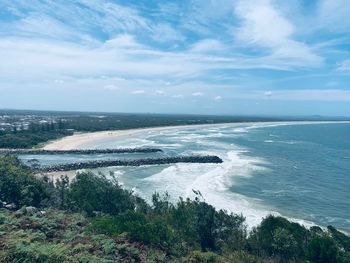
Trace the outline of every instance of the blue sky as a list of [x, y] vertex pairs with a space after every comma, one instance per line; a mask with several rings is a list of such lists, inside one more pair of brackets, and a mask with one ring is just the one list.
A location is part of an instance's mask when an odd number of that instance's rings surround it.
[[104, 111], [260, 115], [308, 115], [313, 114], [350, 116], [350, 5], [348, 0], [211, 0], [164, 1], [144, 0], [117, 1], [91, 0], [29, 0], [1, 0], [0, 5], [0, 108], [9, 108]]

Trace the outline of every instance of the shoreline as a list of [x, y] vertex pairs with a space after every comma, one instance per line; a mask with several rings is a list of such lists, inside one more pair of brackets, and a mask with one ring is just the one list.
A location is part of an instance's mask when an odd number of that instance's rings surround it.
[[[84, 133], [74, 135], [77, 136], [85, 135], [82, 139], [87, 141], [81, 143], [88, 143], [91, 147], [95, 141], [98, 145], [98, 139], [113, 139], [113, 137], [118, 138], [125, 136], [129, 138], [133, 136], [139, 136], [144, 134], [144, 136], [149, 136], [148, 132], [154, 131], [156, 132], [169, 131], [171, 132], [175, 130], [177, 134], [177, 130], [186, 129], [190, 129], [191, 131], [195, 129], [202, 129], [220, 127], [226, 127], [229, 129], [226, 131], [233, 131], [238, 125], [239, 129], [241, 126], [256, 129], [267, 127], [279, 126], [306, 125], [329, 124], [343, 124], [341, 123], [349, 124], [349, 121], [292, 121], [285, 121], [281, 122], [245, 122], [227, 123], [213, 124], [191, 125], [168, 126], [152, 128], [143, 128], [128, 130], [104, 132]], [[271, 213], [276, 213], [284, 217], [293, 222], [296, 222], [308, 227], [316, 225], [321, 226], [316, 223], [312, 221], [306, 219], [295, 217], [291, 217], [284, 215], [281, 211], [277, 212], [279, 210], [271, 210], [267, 207], [266, 209]], [[80, 171], [78, 170], [73, 171], [61, 172], [51, 172], [47, 175], [52, 178], [57, 178], [63, 174], [68, 174], [70, 180], [74, 178], [75, 174]], [[245, 215], [250, 214], [244, 210], [239, 210]], [[255, 226], [254, 222], [253, 224], [248, 224], [251, 226]], [[259, 209], [253, 206], [252, 209]], [[345, 233], [349, 233], [344, 230], [342, 230]], [[94, 136], [90, 137], [88, 137], [93, 134]], [[162, 136], [166, 136], [166, 134], [162, 135], [160, 134]]]
[[157, 132], [166, 131], [176, 129], [206, 128], [212, 127], [230, 125], [253, 125], [251, 124], [259, 125], [263, 124], [270, 125], [295, 125], [318, 124], [343, 123], [350, 123], [350, 121], [279, 121], [273, 122], [269, 121], [267, 122], [234, 122], [206, 124], [201, 124], [179, 125], [171, 126], [151, 127], [130, 129], [120, 130], [102, 131], [92, 132], [78, 132], [72, 135], [68, 136], [49, 142], [40, 149], [45, 150], [66, 150], [85, 149], [84, 145], [108, 138], [112, 138], [131, 137], [138, 134], [142, 133]]
[[72, 135], [64, 137], [60, 139], [53, 141], [49, 142], [40, 149], [47, 150], [65, 150], [82, 149], [86, 143], [90, 143], [95, 141], [102, 140], [107, 138], [111, 138], [130, 137], [137, 134], [146, 132], [146, 133], [150, 132], [170, 130], [177, 129], [186, 128], [201, 128], [217, 126], [237, 124], [244, 124], [242, 123], [216, 123], [212, 124], [204, 124], [184, 125], [168, 126], [154, 127], [140, 128], [120, 130], [103, 131], [91, 132], [78, 132]]

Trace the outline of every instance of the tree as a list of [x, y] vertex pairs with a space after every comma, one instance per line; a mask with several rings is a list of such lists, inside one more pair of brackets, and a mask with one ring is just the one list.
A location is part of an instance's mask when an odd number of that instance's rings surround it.
[[308, 259], [313, 262], [322, 263], [336, 263], [337, 261], [337, 256], [338, 250], [335, 242], [329, 236], [325, 235], [321, 235], [319, 236], [315, 236], [311, 241], [308, 247], [307, 256]]
[[49, 198], [49, 194], [45, 183], [43, 180], [36, 178], [29, 168], [24, 166], [20, 162], [16, 157], [8, 156], [0, 157], [0, 200], [5, 201], [9, 203], [14, 203], [18, 207], [25, 205], [40, 206], [43, 201]]
[[58, 179], [56, 181], [55, 188], [58, 190], [60, 203], [60, 207], [62, 210], [65, 206], [66, 196], [67, 191], [68, 193], [69, 183], [69, 179], [67, 175], [63, 176], [63, 175]]
[[95, 212], [100, 212], [112, 215], [116, 215], [130, 209], [132, 210], [135, 208], [136, 204], [135, 198], [130, 191], [122, 189], [118, 182], [112, 178], [108, 179], [102, 174], [97, 175], [90, 172], [86, 173], [78, 173], [70, 186], [68, 194], [69, 207], [75, 210], [85, 211], [89, 216], [93, 216]]
[[281, 256], [288, 259], [300, 259], [305, 257], [305, 247], [306, 247], [309, 234], [307, 229], [299, 224], [290, 222], [284, 218], [270, 215], [264, 219], [259, 226], [252, 231], [248, 242], [248, 246], [250, 250], [260, 254], [263, 253], [269, 256]]

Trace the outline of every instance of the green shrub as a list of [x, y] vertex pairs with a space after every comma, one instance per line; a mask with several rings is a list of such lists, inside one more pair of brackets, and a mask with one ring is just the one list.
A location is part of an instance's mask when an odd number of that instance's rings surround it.
[[333, 227], [332, 226], [328, 226], [327, 228], [332, 237], [337, 243], [341, 248], [342, 246], [344, 250], [349, 251], [350, 251], [350, 237], [339, 231]]
[[225, 261], [219, 255], [212, 252], [205, 252], [196, 251], [192, 252], [189, 258], [189, 262], [194, 263], [224, 263]]
[[9, 203], [14, 203], [18, 207], [25, 205], [30, 206], [40, 206], [44, 200], [49, 199], [49, 194], [46, 185], [44, 181], [35, 177], [29, 169], [21, 164], [19, 160], [15, 157], [9, 156], [0, 156], [0, 200], [5, 201]]
[[290, 222], [286, 219], [281, 217], [276, 217], [271, 215], [266, 217], [257, 228], [253, 230], [249, 239], [248, 245], [251, 250], [257, 253], [264, 253], [270, 256], [279, 256], [286, 259], [298, 259], [305, 258], [307, 240], [309, 235], [307, 229], [299, 224]]
[[0, 214], [0, 225], [1, 225], [5, 223], [7, 218], [6, 217], [5, 215]]
[[116, 215], [130, 209], [135, 209], [135, 199], [129, 191], [122, 189], [120, 185], [116, 182], [108, 179], [104, 176], [91, 173], [79, 173], [73, 181], [70, 186], [67, 198], [70, 208], [72, 209], [86, 212], [89, 216], [93, 216], [95, 212], [100, 212], [112, 215]]
[[313, 237], [308, 247], [307, 256], [307, 257], [311, 262], [324, 263], [334, 263], [338, 262], [337, 259], [338, 249], [334, 240], [330, 238], [330, 237], [326, 235], [321, 235], [323, 236], [317, 236]]
[[216, 251], [231, 250], [245, 247], [246, 229], [244, 223], [245, 219], [241, 216], [230, 214], [222, 210], [216, 211], [214, 207], [196, 198], [195, 200], [185, 199], [187, 200], [180, 199], [175, 205], [169, 204], [166, 195], [163, 199], [158, 196], [153, 196], [153, 203], [156, 208], [154, 212], [163, 216], [176, 231], [179, 234], [180, 238], [186, 242], [190, 249], [201, 249], [204, 251]]
[[89, 229], [93, 232], [104, 234], [112, 236], [116, 236], [121, 233], [117, 223], [116, 217], [112, 216], [103, 216], [101, 217], [97, 217], [91, 220], [91, 223]]
[[145, 214], [129, 210], [126, 212], [115, 217], [100, 217], [93, 219], [91, 223], [90, 230], [99, 233], [115, 236], [122, 233], [127, 233], [128, 237], [132, 240], [141, 242], [145, 244], [167, 248], [173, 245], [174, 238], [173, 232], [170, 227], [165, 221], [160, 218], [148, 218]]

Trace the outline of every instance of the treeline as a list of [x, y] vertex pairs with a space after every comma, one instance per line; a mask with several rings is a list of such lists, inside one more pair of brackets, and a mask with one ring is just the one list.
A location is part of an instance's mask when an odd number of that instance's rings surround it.
[[72, 135], [73, 132], [64, 128], [63, 121], [58, 123], [34, 124], [29, 125], [28, 129], [21, 129], [13, 128], [9, 130], [4, 131], [0, 131], [0, 148], [31, 148], [39, 144], [65, 136]]
[[206, 203], [200, 192], [195, 192], [197, 197], [193, 200], [180, 198], [176, 204], [170, 202], [168, 195], [154, 194], [150, 205], [130, 191], [123, 189], [114, 178], [90, 173], [78, 174], [71, 183], [67, 177], [62, 177], [54, 183], [46, 178], [38, 179], [14, 157], [0, 157], [0, 201], [7, 209], [0, 209], [0, 262], [161, 262], [334, 262], [350, 262], [350, 238], [331, 226], [326, 230], [316, 227], [306, 228], [296, 223], [292, 223], [281, 217], [267, 216], [261, 224], [248, 233], [243, 216], [216, 209], [212, 206]]
[[149, 127], [180, 125], [205, 124], [239, 122], [277, 120], [269, 118], [249, 117], [218, 116], [192, 115], [156, 114], [100, 114], [104, 116], [82, 114], [78, 116], [69, 116], [65, 117], [65, 128], [72, 129], [79, 131], [95, 131], [112, 130], [129, 129]]

